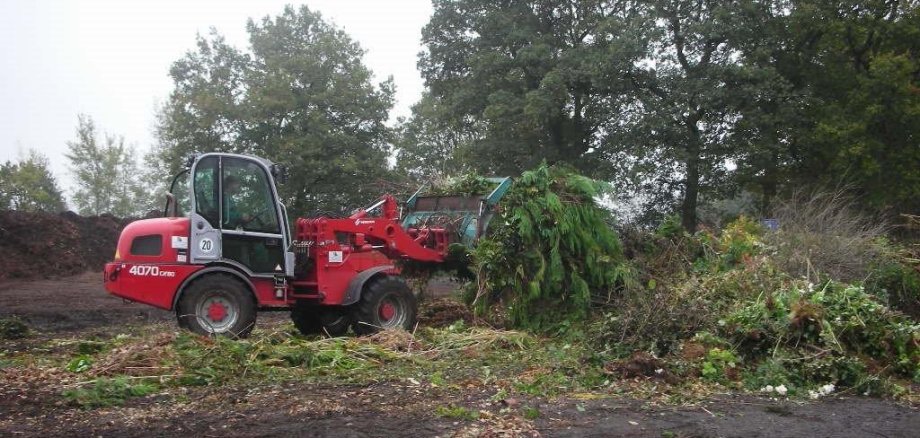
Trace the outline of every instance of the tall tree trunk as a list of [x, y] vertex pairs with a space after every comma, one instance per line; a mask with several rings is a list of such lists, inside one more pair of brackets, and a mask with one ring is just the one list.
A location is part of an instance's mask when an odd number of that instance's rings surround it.
[[778, 152], [774, 150], [771, 152], [764, 169], [764, 176], [762, 180], [762, 198], [760, 208], [760, 214], [764, 217], [772, 217], [772, 200], [776, 197], [778, 189], [778, 179], [779, 159]]
[[685, 121], [688, 135], [685, 162], [686, 172], [684, 197], [681, 208], [681, 213], [682, 225], [689, 233], [695, 233], [697, 226], [697, 210], [700, 180], [700, 168], [701, 138], [697, 124], [702, 118], [703, 114], [701, 110], [698, 110]]
[[693, 233], [696, 231], [697, 223], [697, 209], [700, 179], [699, 164], [700, 159], [699, 155], [700, 151], [698, 138], [692, 138], [687, 149], [685, 187], [684, 197], [681, 208], [681, 213], [682, 225], [688, 232]]

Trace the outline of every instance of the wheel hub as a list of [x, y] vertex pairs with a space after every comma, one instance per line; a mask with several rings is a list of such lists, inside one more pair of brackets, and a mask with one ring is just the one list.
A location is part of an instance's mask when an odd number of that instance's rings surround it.
[[222, 322], [226, 318], [227, 314], [227, 310], [225, 306], [220, 302], [215, 300], [216, 301], [212, 301], [207, 310], [207, 315], [210, 320], [214, 322]]
[[196, 314], [200, 322], [206, 331], [213, 333], [222, 333], [227, 331], [236, 323], [239, 318], [239, 308], [233, 300], [221, 293], [215, 293], [201, 300], [196, 308]]
[[380, 305], [379, 311], [379, 315], [382, 321], [387, 321], [393, 319], [396, 314], [396, 308], [393, 303], [389, 302], [385, 302]]

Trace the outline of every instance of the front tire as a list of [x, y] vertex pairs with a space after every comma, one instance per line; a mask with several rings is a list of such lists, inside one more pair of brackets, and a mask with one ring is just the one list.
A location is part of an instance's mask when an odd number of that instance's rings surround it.
[[256, 307], [252, 296], [245, 285], [232, 276], [224, 274], [212, 274], [196, 280], [187, 287], [177, 305], [177, 315], [179, 326], [201, 335], [221, 335], [242, 338], [248, 336], [254, 327], [256, 320]]
[[417, 310], [417, 301], [411, 290], [402, 279], [394, 276], [383, 276], [374, 280], [365, 286], [362, 296], [355, 309], [355, 320], [354, 329], [357, 334], [371, 334], [383, 329], [400, 328], [406, 330], [412, 330], [416, 324]]

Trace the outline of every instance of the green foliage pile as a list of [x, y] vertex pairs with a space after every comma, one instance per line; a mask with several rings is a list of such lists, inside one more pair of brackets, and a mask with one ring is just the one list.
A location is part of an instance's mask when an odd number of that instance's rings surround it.
[[[866, 282], [843, 283], [817, 272], [818, 285], [783, 271], [774, 260], [780, 253], [773, 245], [782, 236], [770, 235], [754, 221], [743, 217], [727, 225], [718, 236], [704, 231], [691, 235], [670, 224], [630, 245], [642, 249], [634, 261], [645, 288], [635, 288], [619, 296], [594, 327], [603, 354], [626, 358], [635, 351], [651, 351], [679, 367], [695, 369], [703, 379], [724, 384], [745, 385], [751, 389], [783, 387], [790, 394], [817, 396], [824, 385], [872, 393], [898, 394], [902, 390], [898, 380], [920, 381], [920, 323], [888, 303], [903, 303], [888, 294], [890, 289], [897, 297], [916, 294], [915, 271], [903, 253], [886, 242], [864, 243], [882, 246], [873, 250], [890, 256], [877, 260]], [[702, 348], [703, 353], [687, 353]]]
[[174, 346], [177, 357], [177, 364], [181, 371], [178, 380], [181, 385], [217, 385], [248, 377], [258, 378], [289, 374], [286, 370], [299, 368], [312, 371], [318, 375], [329, 374], [356, 374], [376, 368], [395, 359], [394, 353], [379, 345], [350, 338], [334, 338], [314, 340], [306, 340], [296, 336], [291, 331], [277, 331], [261, 337], [255, 341], [247, 340], [237, 341], [222, 337], [214, 338], [203, 338], [185, 333], [178, 337]]
[[[718, 333], [732, 344], [744, 359], [763, 368], [753, 374], [754, 385], [785, 385], [796, 388], [803, 388], [815, 383], [828, 383], [865, 390], [875, 389], [870, 374], [891, 375], [920, 381], [920, 324], [904, 315], [889, 309], [859, 286], [828, 282], [819, 288], [792, 288], [769, 292], [727, 315]], [[784, 380], [774, 379], [778, 374], [783, 376]]]
[[524, 173], [500, 202], [500, 212], [492, 219], [488, 236], [482, 238], [472, 254], [478, 282], [473, 306], [480, 312], [486, 312], [498, 303], [505, 308], [514, 326], [538, 330], [552, 329], [571, 322], [583, 320], [588, 314], [593, 294], [607, 296], [628, 279], [629, 270], [625, 264], [618, 236], [606, 223], [608, 213], [596, 205], [594, 197], [598, 192], [598, 183], [564, 167], [544, 165]]
[[[367, 337], [318, 338], [301, 336], [292, 325], [287, 324], [268, 331], [256, 330], [251, 338], [237, 340], [221, 337], [203, 337], [187, 333], [165, 338], [161, 334], [137, 337], [122, 335], [97, 349], [76, 348], [74, 355], [60, 364], [63, 369], [78, 375], [98, 378], [77, 383], [63, 392], [65, 398], [78, 405], [89, 408], [122, 404], [127, 398], [145, 395], [162, 387], [235, 385], [240, 383], [308, 379], [335, 383], [368, 382], [390, 379], [420, 378], [454, 368], [464, 368], [463, 373], [477, 372], [480, 364], [469, 357], [481, 357], [483, 364], [505, 363], [527, 366], [523, 361], [545, 353], [530, 335], [522, 332], [466, 327], [461, 321], [443, 329], [421, 328], [412, 334], [399, 330], [386, 331]], [[441, 385], [460, 376], [432, 376], [432, 382]], [[130, 371], [131, 377], [120, 374]]]
[[486, 178], [472, 173], [467, 173], [458, 177], [449, 179], [442, 182], [433, 184], [427, 194], [435, 196], [481, 196], [489, 194], [498, 185], [490, 181]]
[[880, 299], [894, 309], [900, 310], [916, 319], [920, 320], [920, 255], [916, 254], [917, 249], [893, 244], [886, 240], [878, 240], [876, 245], [879, 255], [873, 262], [870, 268], [870, 274], [865, 281], [866, 291]]

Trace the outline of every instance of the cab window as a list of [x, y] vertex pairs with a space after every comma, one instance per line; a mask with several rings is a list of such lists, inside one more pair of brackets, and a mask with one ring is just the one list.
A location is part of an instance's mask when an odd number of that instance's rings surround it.
[[196, 166], [193, 184], [195, 196], [195, 211], [209, 222], [215, 228], [220, 221], [219, 217], [218, 190], [217, 178], [219, 166], [219, 162], [217, 157], [207, 157], [200, 160]]
[[276, 207], [268, 178], [263, 168], [256, 163], [249, 160], [234, 158], [223, 158], [223, 207], [221, 228], [225, 229], [280, 234], [280, 230]]
[[175, 197], [176, 205], [176, 217], [184, 217], [191, 209], [191, 204], [189, 193], [189, 171], [184, 171], [175, 177], [169, 192]]

